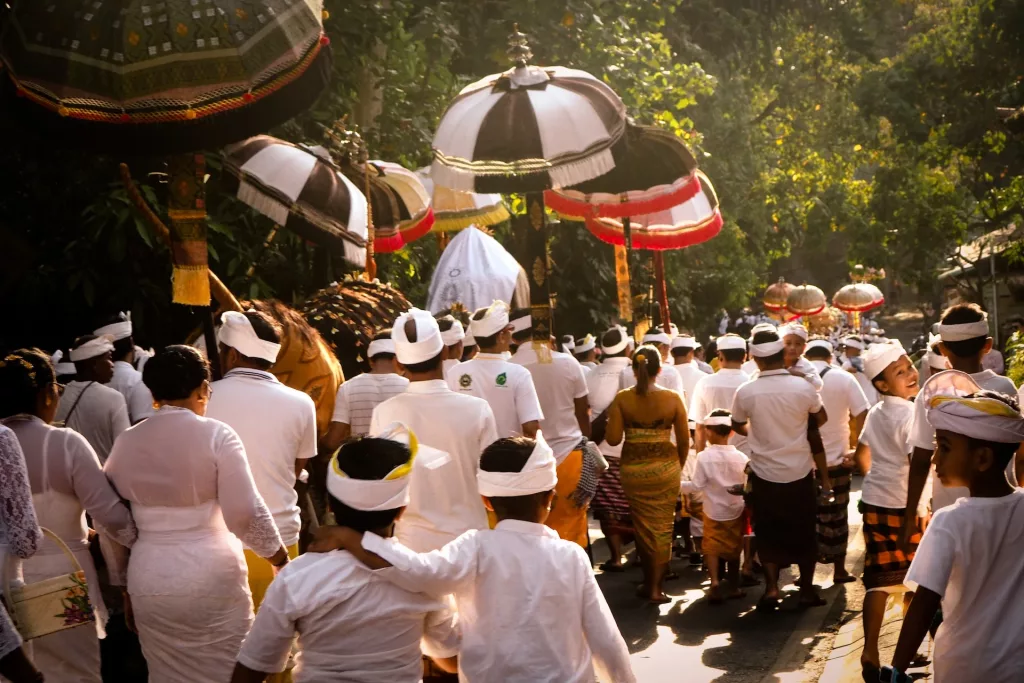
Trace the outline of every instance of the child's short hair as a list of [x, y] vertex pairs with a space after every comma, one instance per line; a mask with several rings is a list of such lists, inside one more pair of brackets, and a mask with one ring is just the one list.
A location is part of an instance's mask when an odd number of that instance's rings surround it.
[[[978, 304], [971, 303], [969, 304], [959, 304], [949, 307], [944, 313], [941, 320], [942, 325], [958, 325], [979, 322], [985, 319], [985, 314]], [[982, 351], [988, 339], [988, 334], [960, 341], [942, 341], [946, 348], [954, 355], [960, 358], [972, 358]]]
[[[353, 480], [379, 481], [395, 469], [409, 461], [410, 451], [406, 445], [393, 440], [369, 437], [365, 437], [345, 443], [340, 449], [337, 456], [339, 468]], [[387, 528], [394, 522], [402, 508], [377, 511], [358, 510], [347, 505], [328, 493], [328, 503], [338, 525], [364, 532]]]
[[[1014, 457], [1021, 443], [1006, 443], [987, 441], [971, 437], [967, 437], [970, 448], [989, 447], [992, 451], [999, 471], [1004, 471]], [[968, 398], [987, 398], [997, 400], [1007, 405], [1019, 413], [1020, 407], [1017, 398], [998, 392], [986, 390], [982, 390], [968, 396]]]
[[[521, 436], [502, 438], [497, 440], [484, 449], [480, 461], [480, 469], [487, 472], [504, 473], [516, 473], [521, 472], [529, 459], [536, 445], [536, 440]], [[512, 518], [519, 519], [532, 515], [538, 506], [538, 499], [542, 499], [547, 492], [510, 497], [488, 497], [498, 519]]]
[[[732, 431], [731, 425], [705, 425], [705, 429], [721, 437], [728, 437]], [[708, 416], [709, 418], [716, 417], [726, 417], [731, 418], [732, 414], [730, 410], [724, 409], [714, 409]]]

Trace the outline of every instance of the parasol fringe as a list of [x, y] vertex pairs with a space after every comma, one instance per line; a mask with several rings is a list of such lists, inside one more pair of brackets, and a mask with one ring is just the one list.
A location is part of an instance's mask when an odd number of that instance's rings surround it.
[[185, 305], [200, 306], [209, 306], [211, 297], [209, 278], [206, 266], [192, 266], [174, 265], [172, 273], [172, 299], [174, 303]]
[[574, 185], [602, 176], [615, 168], [615, 159], [610, 149], [605, 149], [600, 152], [580, 160], [552, 167], [548, 172], [550, 176], [553, 189]]
[[504, 205], [500, 204], [491, 209], [480, 213], [467, 213], [463, 215], [444, 217], [435, 214], [434, 232], [446, 232], [463, 230], [474, 226], [485, 227], [509, 220], [510, 214]]
[[571, 217], [575, 216], [577, 220], [588, 217], [621, 219], [627, 217], [634, 217], [666, 211], [686, 202], [701, 192], [701, 184], [696, 174], [691, 174], [685, 182], [672, 187], [669, 191], [648, 197], [640, 197], [630, 200], [627, 192], [614, 197], [625, 197], [624, 200], [598, 204], [589, 203], [586, 198], [593, 195], [579, 194], [580, 199], [557, 191], [545, 191], [545, 204], [560, 215]]
[[435, 220], [433, 210], [428, 210], [423, 218], [391, 235], [382, 237], [378, 231], [374, 239], [374, 251], [380, 253], [391, 253], [400, 249], [404, 246], [426, 235], [433, 227]]
[[269, 218], [276, 224], [282, 226], [286, 224], [289, 217], [289, 208], [278, 201], [268, 196], [253, 185], [244, 180], [240, 180], [237, 195], [238, 199]]
[[[724, 222], [720, 212], [716, 209], [715, 213], [704, 222], [682, 229], [670, 231], [661, 231], [657, 233], [634, 229], [632, 233], [633, 248], [645, 250], [670, 250], [688, 247], [707, 241], [719, 234]], [[625, 245], [625, 237], [621, 229], [607, 226], [599, 219], [588, 219], [585, 226], [592, 234], [603, 242], [617, 246]]]

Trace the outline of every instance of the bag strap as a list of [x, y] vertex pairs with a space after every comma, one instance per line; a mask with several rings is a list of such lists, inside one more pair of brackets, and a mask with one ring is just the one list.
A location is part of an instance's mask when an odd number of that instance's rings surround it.
[[826, 366], [825, 368], [820, 371], [819, 376], [823, 379], [828, 372], [833, 369], [832, 366]]
[[[7, 611], [12, 620], [16, 620], [15, 610], [13, 609], [13, 601], [11, 593], [11, 585], [12, 575], [11, 568], [15, 558], [8, 556], [7, 560], [3, 569], [3, 597], [8, 606], [12, 608]], [[69, 560], [73, 568], [71, 573], [81, 572], [82, 568], [76, 557], [64, 541], [55, 533], [45, 527], [39, 527], [42, 534], [54, 542], [64, 553]]]
[[90, 381], [82, 390], [79, 394], [72, 406], [66, 417], [65, 415], [64, 424], [66, 425], [69, 423], [71, 418], [78, 406], [82, 398], [86, 392], [96, 381]]

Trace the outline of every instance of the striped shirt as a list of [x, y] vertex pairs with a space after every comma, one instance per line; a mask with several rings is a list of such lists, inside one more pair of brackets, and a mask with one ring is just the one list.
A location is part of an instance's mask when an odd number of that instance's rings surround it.
[[344, 382], [339, 388], [337, 393], [332, 421], [350, 425], [352, 436], [364, 436], [369, 434], [372, 414], [375, 408], [384, 401], [405, 392], [409, 384], [409, 380], [397, 374], [376, 374], [364, 373]]

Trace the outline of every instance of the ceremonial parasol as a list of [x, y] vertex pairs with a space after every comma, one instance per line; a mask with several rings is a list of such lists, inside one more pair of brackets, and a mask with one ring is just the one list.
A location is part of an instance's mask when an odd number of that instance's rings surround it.
[[305, 239], [341, 253], [347, 261], [360, 268], [366, 265], [367, 203], [361, 190], [338, 170], [326, 153], [317, 154], [312, 148], [261, 135], [226, 147], [222, 167], [237, 184], [237, 198], [280, 225], [295, 232]]
[[528, 64], [533, 55], [517, 25], [510, 39], [509, 54], [516, 64], [511, 70], [491, 75], [465, 88], [448, 107], [441, 120], [433, 142], [435, 160], [430, 173], [436, 184], [454, 189], [477, 192], [527, 193], [524, 226], [527, 237], [523, 266], [531, 276], [531, 305], [535, 339], [546, 342], [552, 332], [546, 221], [542, 190], [577, 184], [597, 177], [615, 168], [616, 159], [613, 150], [623, 136], [626, 124], [624, 103], [605, 83], [585, 72], [559, 67], [539, 67]]
[[808, 317], [821, 312], [827, 305], [827, 298], [821, 289], [815, 286], [804, 284], [793, 288], [786, 301], [786, 309], [795, 316]]
[[495, 193], [487, 194], [460, 191], [436, 185], [431, 177], [429, 168], [418, 169], [417, 174], [430, 195], [435, 219], [433, 230], [437, 232], [445, 232], [461, 230], [472, 226], [485, 227], [506, 221], [511, 217], [500, 194]]
[[374, 225], [374, 250], [381, 253], [393, 252], [427, 234], [434, 225], [435, 219], [431, 204], [431, 195], [417, 174], [395, 163], [380, 161], [369, 161]]
[[762, 301], [765, 309], [770, 312], [776, 314], [780, 314], [785, 310], [789, 295], [794, 290], [794, 285], [786, 282], [784, 278], [780, 277], [778, 281], [765, 290]]
[[859, 321], [860, 314], [881, 306], [884, 302], [884, 296], [878, 288], [868, 283], [852, 283], [844, 286], [837, 291], [833, 297], [833, 305], [842, 311], [851, 315], [853, 328], [859, 330], [860, 326]]

